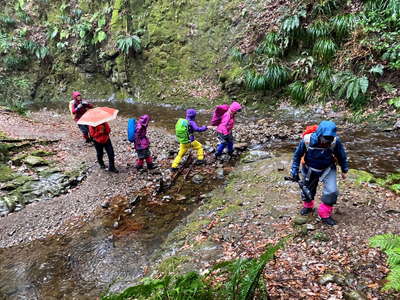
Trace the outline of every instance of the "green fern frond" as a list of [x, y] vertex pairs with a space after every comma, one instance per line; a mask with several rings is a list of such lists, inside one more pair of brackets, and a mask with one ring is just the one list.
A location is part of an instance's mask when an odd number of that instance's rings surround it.
[[356, 26], [359, 20], [357, 16], [349, 14], [345, 14], [347, 15], [340, 15], [333, 18], [331, 20], [332, 27], [333, 31], [339, 39], [342, 39], [348, 35]]
[[117, 48], [122, 52], [127, 55], [130, 51], [132, 49], [136, 52], [140, 52], [141, 50], [141, 41], [139, 37], [135, 35], [131, 35], [133, 36], [120, 37], [117, 41]]
[[370, 239], [370, 246], [379, 248], [385, 251], [400, 247], [400, 235], [390, 234], [391, 233], [387, 234], [377, 235], [371, 238]]
[[319, 15], [332, 15], [340, 6], [342, 2], [341, 0], [317, 0], [313, 7], [312, 12], [312, 13], [314, 16]]
[[233, 61], [242, 62], [244, 57], [244, 55], [240, 50], [236, 48], [232, 48], [229, 53], [229, 54]]
[[288, 86], [288, 92], [291, 97], [295, 102], [298, 105], [303, 104], [307, 102], [307, 99], [306, 90], [303, 83], [299, 81], [295, 81]]
[[386, 278], [388, 281], [384, 286], [383, 290], [389, 290], [400, 291], [400, 267], [399, 265], [393, 268], [392, 268], [389, 274]]
[[317, 58], [319, 61], [323, 62], [327, 62], [331, 60], [335, 55], [337, 47], [335, 43], [332, 40], [328, 39], [320, 39], [315, 42], [313, 49], [313, 56]]
[[319, 38], [327, 37], [331, 32], [332, 31], [331, 24], [327, 22], [320, 20], [318, 20], [313, 23], [307, 28], [307, 33], [311, 40], [315, 40]]
[[257, 47], [256, 52], [258, 54], [265, 54], [270, 57], [278, 57], [282, 55], [283, 54], [283, 50], [279, 45], [279, 37], [275, 32], [271, 32], [266, 35], [262, 43]]
[[398, 248], [393, 248], [386, 251], [384, 252], [387, 254], [388, 258], [387, 260], [389, 265], [393, 267], [396, 265], [400, 265], [400, 247], [396, 247]]

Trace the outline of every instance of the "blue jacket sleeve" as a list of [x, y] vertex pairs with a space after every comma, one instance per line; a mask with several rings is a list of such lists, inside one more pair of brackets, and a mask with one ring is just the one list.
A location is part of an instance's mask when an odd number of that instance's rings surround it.
[[208, 127], [204, 126], [199, 127], [196, 123], [195, 121], [190, 121], [190, 126], [191, 126], [193, 131], [198, 132], [202, 132], [207, 130], [207, 128]]
[[293, 160], [291, 168], [291, 176], [293, 177], [299, 174], [299, 168], [302, 156], [305, 154], [306, 150], [306, 146], [304, 140], [301, 140], [296, 149], [293, 156]]
[[349, 165], [346, 152], [344, 147], [339, 138], [337, 138], [336, 141], [336, 145], [333, 152], [334, 152], [334, 154], [337, 159], [343, 173], [347, 173], [349, 169]]

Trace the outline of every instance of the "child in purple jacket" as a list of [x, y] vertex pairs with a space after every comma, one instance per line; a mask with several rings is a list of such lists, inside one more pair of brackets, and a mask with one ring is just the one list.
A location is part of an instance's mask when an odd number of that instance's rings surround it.
[[189, 143], [184, 144], [180, 144], [180, 148], [178, 154], [172, 163], [172, 171], [176, 171], [180, 162], [185, 154], [192, 148], [197, 151], [197, 158], [196, 165], [200, 165], [200, 164], [204, 163], [204, 153], [203, 149], [202, 144], [195, 139], [194, 134], [196, 132], [204, 132], [209, 128], [206, 126], [198, 126], [195, 120], [197, 113], [195, 109], [188, 109], [186, 112], [186, 118], [190, 124], [188, 129], [189, 133]]
[[149, 148], [150, 142], [147, 136], [146, 137], [147, 131], [147, 127], [149, 123], [150, 119], [149, 115], [146, 114], [139, 117], [135, 132], [135, 139], [134, 146], [137, 153], [138, 157], [136, 161], [136, 166], [135, 166], [137, 170], [143, 169], [144, 161], [145, 160], [147, 165], [147, 169], [153, 169], [154, 165], [152, 157]]

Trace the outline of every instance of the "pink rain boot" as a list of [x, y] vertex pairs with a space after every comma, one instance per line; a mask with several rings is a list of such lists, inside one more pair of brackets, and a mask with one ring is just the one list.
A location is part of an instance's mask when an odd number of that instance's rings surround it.
[[327, 224], [328, 225], [333, 226], [337, 224], [335, 220], [331, 217], [331, 215], [333, 211], [333, 207], [329, 205], [322, 203], [321, 203], [318, 210], [318, 213], [323, 223]]

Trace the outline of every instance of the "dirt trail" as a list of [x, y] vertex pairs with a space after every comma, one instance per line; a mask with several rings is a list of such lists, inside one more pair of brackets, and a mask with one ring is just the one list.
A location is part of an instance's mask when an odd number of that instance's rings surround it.
[[[339, 180], [341, 194], [333, 216], [338, 222], [338, 226], [330, 227], [322, 224], [316, 215], [305, 218], [299, 215], [301, 203], [297, 185], [283, 180], [289, 171], [291, 154], [278, 154], [277, 157], [243, 165], [230, 174], [228, 183], [223, 190], [215, 191], [213, 197], [184, 220], [170, 235], [154, 258], [159, 263], [152, 275], [171, 272], [205, 271], [216, 262], [241, 257], [257, 257], [262, 254], [267, 244], [276, 242], [283, 237], [291, 235], [283, 250], [278, 253], [277, 258], [266, 267], [264, 276], [271, 299], [399, 299], [400, 295], [392, 292], [382, 292], [383, 280], [388, 272], [385, 255], [377, 249], [368, 247], [368, 239], [376, 234], [391, 233], [400, 234], [399, 211], [399, 196], [390, 191], [375, 185], [356, 183], [357, 172], [352, 170], [346, 180]], [[357, 298], [348, 297], [351, 292], [365, 296]]]
[[[0, 130], [11, 137], [16, 138], [59, 139], [59, 141], [48, 146], [50, 150], [56, 152], [54, 158], [63, 170], [72, 170], [81, 167], [84, 163], [87, 167], [87, 177], [84, 182], [64, 195], [54, 198], [49, 201], [32, 203], [21, 211], [13, 213], [0, 219], [0, 247], [6, 247], [46, 237], [51, 234], [61, 234], [71, 228], [89, 220], [94, 216], [94, 212], [104, 200], [117, 195], [128, 195], [148, 185], [153, 175], [142, 174], [138, 175], [137, 171], [133, 167], [135, 155], [126, 139], [126, 119], [120, 118], [110, 123], [112, 131], [111, 136], [116, 156], [116, 165], [120, 172], [119, 174], [110, 173], [97, 167], [95, 149], [85, 144], [76, 125], [69, 115], [63, 115], [45, 110], [31, 114], [28, 119], [6, 111], [0, 111]], [[174, 140], [172, 136], [160, 128], [154, 128], [150, 125], [149, 136], [152, 141], [152, 152], [159, 162], [165, 159], [169, 149], [174, 148]], [[107, 158], [105, 154], [105, 161], [107, 164]]]

